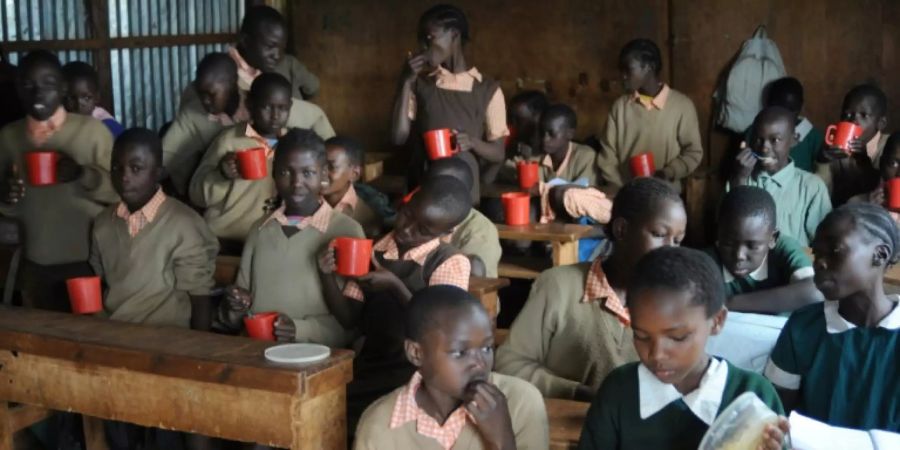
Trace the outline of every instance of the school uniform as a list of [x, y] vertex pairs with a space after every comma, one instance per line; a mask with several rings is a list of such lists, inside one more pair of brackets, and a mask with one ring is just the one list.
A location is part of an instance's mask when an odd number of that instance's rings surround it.
[[637, 450], [650, 449], [693, 450], [697, 448], [703, 436], [715, 419], [732, 401], [745, 392], [754, 392], [771, 410], [780, 415], [784, 414], [783, 407], [773, 386], [760, 375], [740, 369], [724, 360], [710, 357], [710, 363], [697, 389], [684, 396], [672, 385], [663, 383], [641, 363], [631, 363], [614, 370], [603, 384], [588, 411], [578, 448], [580, 450], [603, 449]]
[[[824, 135], [822, 131], [814, 126], [807, 118], [800, 116], [794, 130], [799, 136], [798, 142], [791, 148], [789, 153], [790, 157], [794, 162], [796, 167], [809, 172], [814, 173], [816, 169], [816, 159], [824, 143]], [[753, 126], [751, 125], [744, 133], [745, 142], [748, 146], [753, 144], [752, 140]]]
[[554, 168], [551, 156], [546, 154], [540, 159], [540, 181], [544, 183], [554, 179], [560, 179], [571, 182], [575, 182], [583, 179], [589, 187], [596, 184], [596, 169], [595, 164], [597, 153], [589, 146], [573, 142], [569, 142], [564, 158], [559, 167]]
[[880, 158], [890, 134], [878, 132], [866, 145], [866, 157], [861, 160], [853, 157], [840, 158], [826, 163], [817, 163], [815, 172], [825, 183], [831, 193], [833, 205], [841, 206], [854, 196], [870, 192], [881, 185], [881, 178], [878, 170]]
[[546, 398], [573, 398], [578, 386], [583, 384], [594, 388], [598, 387], [610, 371], [622, 364], [639, 359], [634, 348], [629, 314], [623, 303], [609, 284], [599, 259], [593, 262], [552, 268], [542, 273], [535, 282], [522, 310], [512, 325], [508, 339], [497, 351], [495, 371], [524, 379], [534, 384]]
[[799, 391], [797, 410], [803, 414], [834, 426], [862, 429], [879, 429], [896, 432], [900, 430], [900, 367], [900, 309], [897, 305], [900, 296], [889, 296], [894, 304], [893, 310], [874, 328], [858, 328], [840, 315], [838, 301], [828, 301], [803, 307], [792, 314], [779, 337], [765, 370], [765, 375], [775, 386], [789, 390]]
[[[486, 447], [474, 422], [463, 405], [452, 412], [444, 424], [440, 424], [417, 405], [415, 397], [422, 384], [422, 376], [417, 370], [409, 382], [378, 400], [366, 410], [359, 424], [354, 445], [355, 450], [393, 449], [398, 450], [424, 450], [428, 449], [443, 450], [480, 450]], [[532, 386], [522, 380], [496, 373], [490, 373], [489, 382], [494, 385], [505, 395], [515, 438], [516, 448], [521, 450], [549, 448], [549, 426], [544, 402], [539, 392]]]
[[479, 211], [472, 207], [466, 218], [455, 228], [451, 234], [445, 237], [444, 241], [448, 242], [464, 254], [478, 256], [481, 260], [485, 267], [485, 276], [489, 278], [496, 278], [498, 274], [498, 267], [502, 254], [498, 233], [496, 225]]
[[96, 217], [94, 224], [90, 263], [96, 275], [101, 277], [107, 287], [104, 297], [104, 314], [113, 320], [146, 324], [176, 326], [186, 328], [190, 326], [191, 310], [190, 296], [207, 296], [214, 284], [215, 261], [218, 250], [218, 242], [201, 217], [189, 207], [175, 199], [167, 197], [160, 189], [141, 210], [130, 213], [124, 203], [108, 207]]
[[[796, 168], [792, 160], [787, 165], [772, 176], [763, 170], [752, 175], [746, 184], [752, 186], [761, 188], [770, 194], [775, 201], [776, 209], [776, 224], [781, 233], [795, 239], [801, 246], [808, 247], [814, 236], [817, 226], [832, 209], [831, 200], [824, 182], [816, 176], [805, 171]], [[726, 191], [730, 190], [730, 184], [726, 186]]]
[[[329, 310], [324, 300], [321, 276], [317, 262], [319, 253], [337, 237], [364, 237], [362, 230], [358, 224], [323, 201], [314, 215], [303, 218], [290, 218], [285, 216], [283, 206], [255, 224], [245, 243], [236, 282], [236, 286], [249, 290], [253, 296], [252, 313], [275, 311], [285, 314], [293, 320], [296, 329], [295, 340], [299, 342], [310, 342], [341, 348], [349, 343], [350, 333], [342, 327]], [[220, 307], [218, 323], [226, 322], [226, 327], [241, 326], [240, 322], [235, 323], [226, 318]], [[295, 227], [300, 230], [289, 237], [282, 227]]]
[[[23, 272], [26, 301], [34, 306], [65, 311], [69, 309], [64, 280], [71, 277], [89, 275], [91, 271], [87, 263], [90, 244], [90, 231], [94, 217], [107, 205], [119, 201], [109, 178], [109, 167], [113, 140], [109, 131], [101, 122], [89, 116], [67, 113], [61, 106], [47, 121], [39, 122], [29, 117], [9, 124], [0, 131], [0, 166], [7, 175], [13, 163], [18, 165], [21, 177], [25, 182], [25, 195], [16, 205], [0, 204], [0, 213], [20, 219], [24, 226], [24, 254], [26, 261]], [[24, 161], [24, 153], [46, 149], [65, 154], [83, 167], [82, 175], [75, 181], [45, 186], [31, 186], [27, 181], [27, 167]]]
[[737, 279], [723, 264], [718, 252], [714, 247], [705, 250], [722, 269], [723, 278], [725, 282], [726, 294], [729, 297], [785, 286], [792, 283], [813, 278], [814, 274], [811, 260], [796, 240], [788, 236], [779, 235], [774, 248], [770, 250], [761, 265], [746, 276]]
[[703, 157], [703, 152], [696, 110], [690, 98], [664, 84], [662, 90], [650, 100], [636, 93], [621, 96], [612, 106], [601, 141], [601, 149], [597, 156], [596, 164], [599, 170], [599, 185], [613, 194], [625, 183], [631, 179], [630, 158], [638, 154], [648, 152], [653, 154], [656, 169], [662, 171], [667, 179], [680, 186], [680, 181], [690, 175], [699, 165]]
[[126, 130], [108, 111], [101, 107], [97, 106], [92, 111], [91, 116], [96, 119], [101, 121], [109, 130], [113, 137], [116, 138]]
[[358, 196], [354, 185], [351, 183], [347, 191], [341, 199], [334, 205], [334, 209], [347, 215], [361, 225], [367, 237], [375, 237], [379, 235], [383, 224], [383, 219], [379, 214], [362, 199]]

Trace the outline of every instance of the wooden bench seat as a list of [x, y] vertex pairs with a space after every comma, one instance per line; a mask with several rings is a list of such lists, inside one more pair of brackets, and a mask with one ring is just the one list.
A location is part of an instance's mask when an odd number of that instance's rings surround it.
[[550, 450], [564, 450], [575, 449], [578, 443], [588, 409], [590, 405], [589, 403], [570, 400], [558, 399], [545, 399], [545, 403], [547, 411], [550, 431]]

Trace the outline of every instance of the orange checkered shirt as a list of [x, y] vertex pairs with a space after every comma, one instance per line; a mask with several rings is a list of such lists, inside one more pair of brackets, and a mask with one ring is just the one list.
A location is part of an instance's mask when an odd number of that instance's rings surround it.
[[351, 183], [348, 190], [345, 194], [340, 200], [334, 207], [334, 209], [340, 212], [349, 214], [355, 209], [358, 203], [359, 198], [352, 183]]
[[321, 201], [319, 207], [313, 215], [304, 217], [294, 216], [286, 216], [284, 212], [286, 207], [282, 206], [271, 213], [269, 217], [260, 225], [263, 226], [272, 221], [276, 221], [283, 226], [294, 226], [301, 230], [311, 226], [321, 232], [325, 233], [330, 223], [333, 209], [327, 202]]
[[[260, 146], [264, 147], [266, 151], [266, 155], [267, 159], [271, 159], [274, 155], [274, 149], [268, 143], [268, 139], [262, 136], [254, 129], [250, 123], [247, 123], [246, 126], [245, 136], [250, 138], [254, 140], [260, 144]], [[286, 129], [282, 129], [279, 133], [279, 137], [285, 134]]]
[[243, 59], [236, 47], [232, 47], [227, 50], [229, 55], [237, 65], [238, 71], [238, 79], [240, 90], [249, 91], [250, 87], [257, 76], [259, 76], [262, 72], [258, 69], [252, 66]]
[[451, 449], [455, 443], [469, 419], [469, 414], [462, 405], [450, 414], [443, 426], [417, 405], [415, 398], [417, 392], [421, 386], [422, 376], [417, 370], [404, 390], [400, 395], [394, 407], [389, 425], [390, 429], [394, 429], [412, 421], [416, 421], [416, 431], [421, 435], [435, 439], [446, 450]]
[[626, 326], [630, 326], [630, 316], [629, 312], [610, 285], [602, 267], [602, 261], [598, 257], [592, 264], [587, 276], [582, 303], [587, 303], [595, 301], [601, 301], [604, 309], [617, 317], [622, 324]]
[[64, 125], [67, 115], [66, 111], [61, 105], [46, 121], [38, 121], [30, 116], [26, 116], [26, 132], [27, 136], [31, 142], [38, 146], [42, 145], [57, 131]]
[[160, 187], [152, 198], [139, 210], [131, 214], [124, 202], [120, 202], [116, 210], [116, 215], [127, 223], [129, 235], [133, 238], [148, 224], [152, 222], [155, 218], [161, 205], [163, 204], [167, 197]]
[[634, 91], [633, 96], [634, 100], [644, 106], [648, 110], [654, 109], [663, 110], [670, 92], [670, 87], [664, 83], [660, 91], [655, 97], [643, 96], [638, 91]]
[[[459, 254], [449, 258], [438, 266], [433, 272], [428, 282], [428, 286], [441, 285], [452, 285], [468, 290], [471, 267], [469, 259], [465, 255]], [[408, 251], [401, 257], [392, 231], [373, 246], [373, 252], [384, 252], [385, 260], [395, 260], [414, 261], [420, 265], [424, 265], [426, 259], [441, 243], [440, 238], [436, 238]], [[344, 296], [360, 301], [364, 301], [364, 295], [362, 290], [354, 280], [348, 280], [343, 291]]]

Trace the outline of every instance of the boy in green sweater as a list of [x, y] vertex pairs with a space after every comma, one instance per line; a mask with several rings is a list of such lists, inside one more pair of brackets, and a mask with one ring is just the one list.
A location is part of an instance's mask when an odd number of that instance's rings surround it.
[[[724, 324], [727, 312], [724, 306], [725, 295], [720, 271], [708, 256], [697, 250], [670, 247], [657, 249], [642, 257], [627, 288], [635, 346], [641, 362], [626, 364], [613, 371], [603, 383], [588, 412], [579, 445], [579, 450], [602, 449], [695, 449], [714, 420], [736, 397], [745, 392], [753, 392], [770, 408], [780, 415], [784, 414], [782, 405], [772, 385], [761, 376], [738, 368], [723, 360], [710, 357], [704, 350], [709, 336], [719, 334]], [[769, 450], [780, 450], [788, 427], [787, 419], [781, 416], [776, 424], [765, 425], [758, 447]]]
[[577, 183], [591, 186], [596, 183], [596, 169], [594, 165], [596, 153], [591, 147], [573, 142], [574, 134], [577, 127], [577, 118], [575, 112], [569, 106], [562, 104], [556, 104], [546, 108], [541, 116], [539, 128], [541, 137], [541, 147], [543, 155], [540, 160], [540, 182], [545, 183], [555, 179], [560, 179], [570, 183]]
[[[804, 91], [800, 81], [793, 77], [785, 77], [776, 80], [767, 85], [764, 103], [765, 107], [772, 106], [778, 106], [788, 109], [796, 115], [796, 123], [797, 143], [790, 149], [790, 156], [797, 168], [810, 172], [815, 172], [815, 160], [824, 143], [824, 136], [822, 130], [815, 127], [802, 113], [804, 101]], [[753, 130], [752, 125], [745, 132], [746, 141], [751, 143]]]

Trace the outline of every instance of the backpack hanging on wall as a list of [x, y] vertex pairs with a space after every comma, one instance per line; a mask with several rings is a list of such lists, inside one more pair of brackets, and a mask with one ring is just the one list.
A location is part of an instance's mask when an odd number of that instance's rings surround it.
[[761, 25], [757, 28], [752, 37], [743, 43], [741, 50], [730, 69], [727, 78], [714, 95], [718, 109], [716, 124], [742, 134], [752, 123], [762, 106], [762, 89], [770, 82], [786, 75], [786, 71], [779, 51], [774, 41], [768, 38], [765, 26]]

